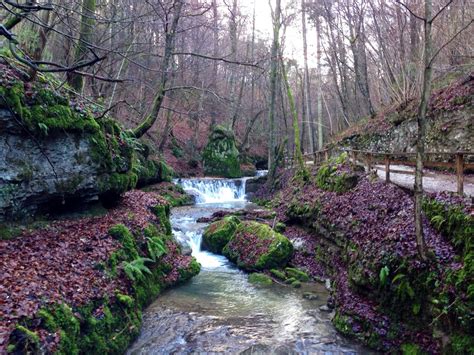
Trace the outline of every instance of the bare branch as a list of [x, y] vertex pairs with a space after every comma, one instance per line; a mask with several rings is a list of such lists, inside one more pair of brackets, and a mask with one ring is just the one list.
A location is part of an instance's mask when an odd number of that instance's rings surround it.
[[429, 63], [429, 66], [431, 66], [433, 62], [442, 50], [448, 45], [460, 34], [468, 28], [474, 21], [474, 19], [470, 19], [472, 20], [466, 25], [462, 28], [456, 33], [434, 53]]
[[453, 1], [454, 0], [449, 0], [448, 3], [447, 3], [434, 15], [430, 21], [431, 22], [435, 21], [436, 18], [450, 5]]
[[223, 57], [215, 57], [202, 54], [198, 53], [188, 52], [173, 52], [173, 55], [184, 55], [193, 56], [205, 59], [220, 61], [221, 61], [228, 64], [232, 64], [251, 67], [256, 68], [261, 70], [265, 69], [256, 64], [237, 61], [229, 60]]
[[426, 19], [425, 18], [420, 16], [415, 13], [405, 4], [400, 0], [395, 0], [395, 2], [402, 6], [404, 8], [413, 16], [418, 19], [422, 21], [426, 21]]

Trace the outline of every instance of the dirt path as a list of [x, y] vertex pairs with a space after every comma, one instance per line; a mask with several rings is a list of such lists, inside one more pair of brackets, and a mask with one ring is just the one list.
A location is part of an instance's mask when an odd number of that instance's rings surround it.
[[[433, 193], [434, 192], [443, 192], [441, 191], [457, 192], [457, 182], [455, 174], [425, 170], [423, 178], [423, 187], [425, 191]], [[404, 171], [408, 172], [407, 174], [390, 172], [390, 181], [394, 184], [405, 188], [414, 189], [414, 175], [408, 173], [410, 172], [414, 172], [414, 167], [412, 167], [401, 165], [390, 165], [391, 169]], [[474, 197], [474, 176], [464, 176], [464, 194], [470, 197]], [[377, 172], [377, 174], [380, 179], [385, 180], [385, 166], [381, 165], [376, 165], [373, 167]], [[313, 161], [306, 161], [305, 165], [313, 165]]]
[[[456, 175], [442, 172], [425, 171], [423, 178], [423, 187], [426, 192], [440, 192], [444, 191], [457, 192], [457, 184]], [[406, 188], [413, 189], [414, 187], [414, 175], [410, 174], [396, 173], [390, 172], [390, 181], [395, 184]], [[467, 196], [474, 197], [474, 176], [464, 176], [464, 192]], [[391, 169], [410, 172], [414, 172], [414, 168], [412, 167], [401, 165], [391, 165]], [[375, 168], [380, 179], [385, 179], [385, 167], [381, 165], [376, 165]]]

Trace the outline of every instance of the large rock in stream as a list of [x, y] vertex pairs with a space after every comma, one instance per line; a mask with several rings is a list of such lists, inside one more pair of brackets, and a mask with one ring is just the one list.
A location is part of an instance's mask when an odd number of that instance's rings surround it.
[[293, 247], [290, 241], [283, 235], [275, 231], [268, 225], [252, 221], [240, 221], [236, 216], [228, 216], [221, 220], [213, 223], [208, 226], [203, 235], [203, 246], [210, 251], [224, 255], [231, 261], [237, 264], [239, 268], [250, 271], [271, 269], [285, 266], [291, 256], [293, 251]]
[[221, 126], [217, 125], [213, 129], [209, 138], [209, 142], [204, 149], [202, 155], [205, 174], [211, 176], [234, 178], [241, 177], [242, 175], [240, 167], [239, 152], [236, 146], [233, 132]]

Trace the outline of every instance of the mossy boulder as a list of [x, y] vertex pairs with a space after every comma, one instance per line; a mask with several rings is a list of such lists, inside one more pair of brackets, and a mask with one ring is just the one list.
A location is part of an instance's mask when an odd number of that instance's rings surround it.
[[272, 284], [273, 283], [272, 279], [268, 275], [261, 273], [253, 273], [249, 275], [248, 279], [251, 284], [254, 284], [262, 286], [268, 286]]
[[204, 249], [208, 250], [214, 253], [222, 254], [223, 249], [231, 239], [233, 237], [238, 226], [241, 222], [237, 217], [233, 216], [228, 216], [223, 219], [215, 222], [209, 225], [206, 229], [203, 234], [203, 241], [202, 241]]
[[221, 126], [215, 126], [210, 135], [208, 143], [202, 153], [202, 154], [205, 175], [233, 178], [241, 177], [242, 175], [240, 167], [239, 152], [236, 146], [233, 132]]
[[222, 253], [230, 260], [236, 263], [238, 267], [247, 270], [263, 270], [276, 268], [285, 266], [291, 256], [293, 251], [293, 247], [290, 241], [283, 235], [271, 229], [268, 225], [252, 221], [245, 221], [240, 223], [237, 227], [234, 235], [224, 248]]

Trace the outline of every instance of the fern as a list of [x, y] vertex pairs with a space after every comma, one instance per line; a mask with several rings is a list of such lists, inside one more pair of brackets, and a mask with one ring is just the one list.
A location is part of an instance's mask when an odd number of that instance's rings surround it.
[[437, 215], [432, 218], [431, 217], [431, 222], [438, 231], [442, 229], [441, 228], [446, 221], [444, 217], [440, 215]]
[[155, 237], [148, 237], [147, 240], [147, 246], [148, 252], [152, 260], [155, 261], [164, 254], [166, 253], [166, 248], [164, 243], [161, 238]]
[[133, 281], [141, 280], [145, 277], [144, 273], [152, 274], [150, 270], [145, 264], [145, 262], [153, 262], [153, 260], [148, 258], [139, 257], [130, 262], [125, 262], [127, 261], [122, 262], [122, 268], [129, 279]]
[[412, 299], [415, 297], [415, 292], [411, 286], [410, 283], [405, 274], [398, 274], [392, 279], [392, 284], [395, 284], [398, 280], [399, 282], [400, 283], [396, 286], [395, 291], [398, 299], [404, 302], [407, 298]]
[[389, 272], [389, 270], [388, 266], [385, 266], [381, 268], [379, 275], [380, 282], [381, 286], [385, 286], [387, 283]]

